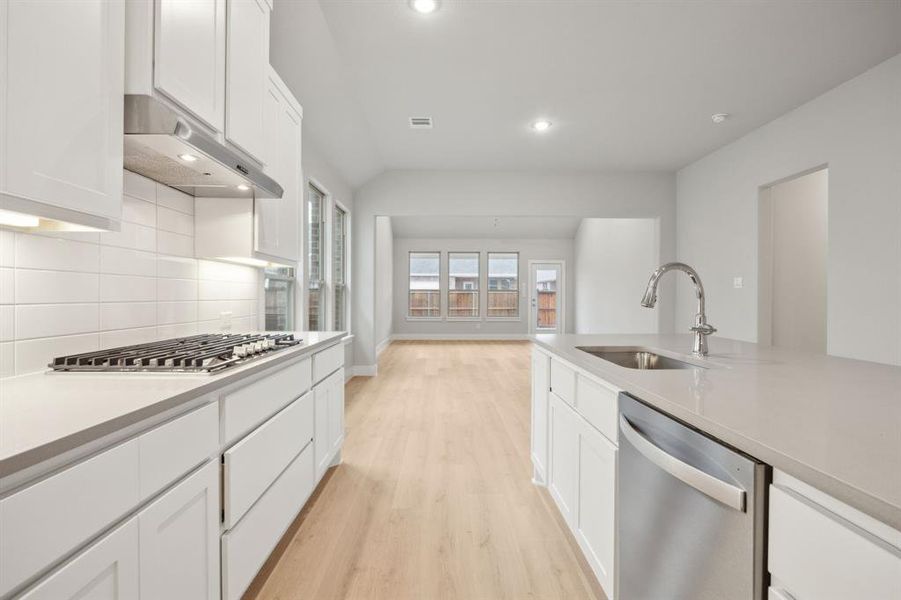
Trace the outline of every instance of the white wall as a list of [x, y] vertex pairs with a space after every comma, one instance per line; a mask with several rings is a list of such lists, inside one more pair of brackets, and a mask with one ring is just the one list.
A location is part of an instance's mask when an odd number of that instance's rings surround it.
[[106, 348], [220, 330], [219, 313], [231, 311], [231, 331], [249, 331], [261, 328], [257, 317], [259, 281], [256, 268], [194, 258], [194, 197], [126, 171], [121, 232], [100, 233], [34, 234], [0, 230], [0, 378], [44, 369], [53, 357]]
[[394, 280], [394, 243], [392, 225], [390, 217], [376, 217], [375, 246], [375, 339], [377, 347], [388, 342], [393, 330]]
[[588, 218], [582, 220], [574, 241], [575, 266], [572, 279], [575, 283], [575, 333], [656, 333], [659, 328], [658, 319], [672, 310], [672, 305], [665, 307], [661, 303], [653, 310], [640, 307], [640, 301], [650, 275], [659, 264], [658, 235], [658, 222], [654, 219], [606, 219]]
[[[367, 182], [355, 193], [354, 251], [356, 364], [375, 365], [374, 294], [374, 237], [376, 216], [417, 215], [450, 215], [483, 216], [528, 215], [602, 217], [647, 217], [660, 219], [661, 241], [661, 259], [668, 260], [675, 256], [674, 230], [675, 206], [674, 176], [667, 173], [553, 173], [458, 171], [389, 171]], [[662, 324], [663, 332], [672, 330], [672, 303], [661, 297], [660, 309], [664, 312]]]
[[[567, 332], [572, 332], [573, 290], [571, 271], [573, 263], [573, 242], [568, 239], [500, 239], [496, 240], [480, 239], [422, 239], [401, 238], [395, 239], [394, 260], [394, 333], [401, 336], [430, 335], [455, 336], [497, 336], [501, 337], [524, 336], [528, 334], [529, 260], [554, 259], [565, 261], [564, 288], [564, 326]], [[442, 251], [442, 296], [446, 295], [447, 251], [480, 251], [481, 274], [481, 320], [475, 321], [427, 321], [407, 319], [408, 257], [410, 251]], [[487, 262], [488, 251], [495, 252], [519, 252], [519, 295], [520, 315], [519, 320], [505, 321], [486, 320], [487, 300]], [[446, 313], [446, 298], [442, 297], [442, 305]]]
[[[901, 365], [901, 151], [901, 54], [677, 172], [677, 248], [679, 258], [698, 269], [707, 290], [709, 319], [721, 336], [755, 341], [757, 334], [758, 264], [758, 199], [760, 187], [825, 164], [829, 166], [829, 244], [827, 298], [828, 350], [830, 354]], [[677, 330], [688, 328], [694, 307], [689, 287], [682, 284], [677, 298]], [[743, 276], [745, 285], [741, 290], [732, 288], [733, 276]]]

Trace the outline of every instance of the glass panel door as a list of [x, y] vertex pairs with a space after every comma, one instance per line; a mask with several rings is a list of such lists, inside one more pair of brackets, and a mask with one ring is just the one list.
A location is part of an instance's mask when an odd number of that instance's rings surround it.
[[532, 263], [530, 267], [530, 333], [562, 333], [563, 307], [562, 262], [547, 262], [545, 263]]

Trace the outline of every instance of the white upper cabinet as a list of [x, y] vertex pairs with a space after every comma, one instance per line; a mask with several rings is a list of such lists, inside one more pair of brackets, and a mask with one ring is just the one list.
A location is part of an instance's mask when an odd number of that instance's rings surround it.
[[113, 223], [120, 218], [122, 202], [124, 29], [124, 6], [121, 1], [91, 0], [64, 2], [24, 0], [5, 0], [0, 3], [0, 197], [0, 207], [52, 219], [101, 228], [118, 228]]
[[280, 199], [256, 199], [254, 205], [256, 233], [256, 252], [291, 260], [297, 260], [299, 252], [299, 208], [301, 204], [302, 178], [301, 168], [301, 126], [302, 112], [301, 107], [273, 69], [268, 67], [266, 102], [264, 117], [267, 155], [265, 159], [267, 164], [266, 172], [280, 183], [285, 191]]
[[264, 0], [228, 0], [227, 22], [226, 101], [226, 120], [225, 135], [227, 140], [261, 162], [266, 151], [266, 137], [264, 131], [264, 114], [267, 92], [267, 75], [269, 68], [269, 31], [270, 5]]
[[154, 87], [215, 130], [222, 131], [225, 121], [226, 0], [156, 0], [153, 4], [154, 39], [153, 48], [154, 71], [153, 76]]

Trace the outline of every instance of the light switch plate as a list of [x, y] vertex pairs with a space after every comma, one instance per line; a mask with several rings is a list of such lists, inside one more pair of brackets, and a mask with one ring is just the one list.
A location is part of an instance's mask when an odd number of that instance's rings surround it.
[[733, 280], [733, 286], [735, 289], [739, 289], [743, 288], [743, 277], [734, 277]]
[[231, 329], [231, 325], [232, 311], [224, 311], [220, 312], [219, 319], [219, 324], [221, 330], [227, 331]]

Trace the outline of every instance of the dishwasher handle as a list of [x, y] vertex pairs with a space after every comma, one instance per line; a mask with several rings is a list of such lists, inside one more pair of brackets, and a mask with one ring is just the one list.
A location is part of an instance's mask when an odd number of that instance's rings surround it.
[[742, 489], [721, 480], [695, 467], [676, 458], [663, 450], [632, 426], [625, 416], [620, 414], [619, 424], [621, 432], [630, 443], [647, 459], [658, 467], [684, 483], [727, 506], [741, 512], [745, 511], [746, 492]]

